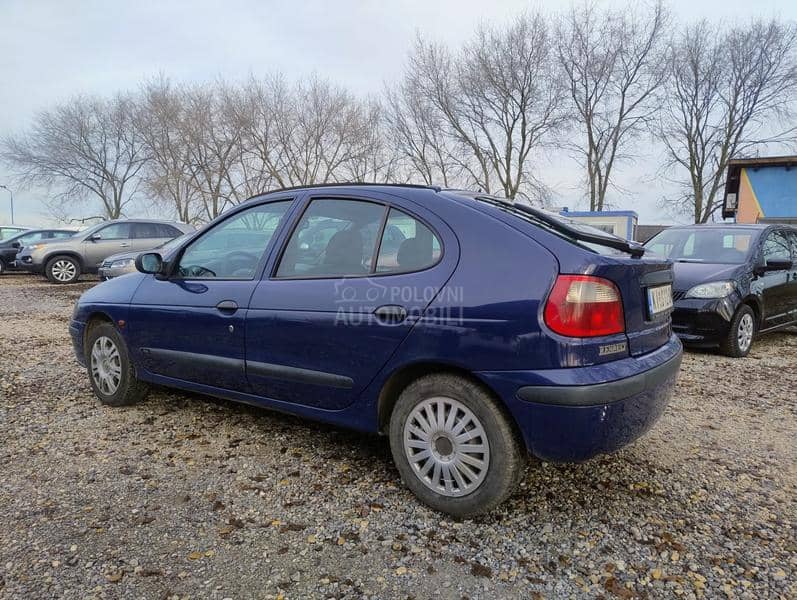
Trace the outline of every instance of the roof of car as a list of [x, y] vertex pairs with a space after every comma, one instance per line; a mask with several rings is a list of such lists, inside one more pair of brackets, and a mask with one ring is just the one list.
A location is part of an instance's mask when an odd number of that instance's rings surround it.
[[395, 189], [395, 188], [414, 189], [423, 189], [438, 192], [444, 189], [438, 186], [404, 183], [386, 183], [364, 182], [331, 182], [324, 183], [295, 186], [272, 189], [254, 195], [246, 200], [250, 200], [268, 195], [289, 191], [296, 191], [310, 189], [339, 188], [349, 188], [353, 187]]
[[752, 229], [762, 230], [771, 227], [776, 226], [776, 224], [761, 224], [757, 223], [753, 224], [731, 223], [710, 223], [706, 224], [697, 224], [675, 225], [667, 229], [725, 229], [729, 228]]

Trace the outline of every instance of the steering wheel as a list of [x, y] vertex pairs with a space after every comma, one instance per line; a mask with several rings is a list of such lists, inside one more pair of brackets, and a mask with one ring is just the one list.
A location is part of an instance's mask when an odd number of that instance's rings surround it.
[[181, 275], [191, 277], [216, 277], [216, 273], [210, 269], [202, 266], [196, 265], [191, 265], [186, 267], [180, 267]]

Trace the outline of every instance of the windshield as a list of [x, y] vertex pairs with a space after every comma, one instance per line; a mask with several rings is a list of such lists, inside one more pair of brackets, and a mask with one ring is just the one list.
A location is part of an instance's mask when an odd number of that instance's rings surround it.
[[751, 245], [757, 234], [757, 230], [730, 227], [726, 228], [693, 228], [682, 229], [674, 228], [664, 230], [646, 243], [645, 247], [654, 253], [661, 255], [678, 262], [694, 262], [720, 264], [741, 264], [745, 262], [749, 253]]

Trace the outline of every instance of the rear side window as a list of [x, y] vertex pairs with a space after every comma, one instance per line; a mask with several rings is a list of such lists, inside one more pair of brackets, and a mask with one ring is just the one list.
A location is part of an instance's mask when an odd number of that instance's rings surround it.
[[155, 223], [134, 223], [132, 226], [132, 237], [136, 239], [153, 239], [163, 237], [160, 233], [159, 225]]
[[435, 264], [439, 260], [441, 253], [441, 248], [439, 240], [426, 225], [413, 217], [396, 209], [391, 208], [383, 233], [380, 245], [376, 269], [376, 273], [405, 272], [423, 270]]
[[318, 278], [365, 275], [370, 273], [376, 249], [376, 234], [385, 215], [386, 206], [368, 201], [333, 199], [314, 199], [307, 208], [289, 239], [276, 273], [276, 277], [314, 277]]
[[164, 224], [157, 224], [157, 237], [162, 238], [172, 238], [177, 237], [183, 235], [183, 233], [175, 227], [170, 225]]

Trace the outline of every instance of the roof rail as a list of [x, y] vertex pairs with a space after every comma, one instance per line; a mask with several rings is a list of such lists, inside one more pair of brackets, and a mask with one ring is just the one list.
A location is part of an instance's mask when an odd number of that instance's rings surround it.
[[364, 182], [330, 182], [326, 183], [321, 183], [287, 187], [273, 189], [258, 193], [247, 199], [248, 200], [268, 194], [287, 191], [333, 187], [348, 187], [352, 186], [365, 187], [391, 187], [421, 189], [428, 189], [436, 192], [440, 192], [442, 188], [438, 186], [415, 184]]

